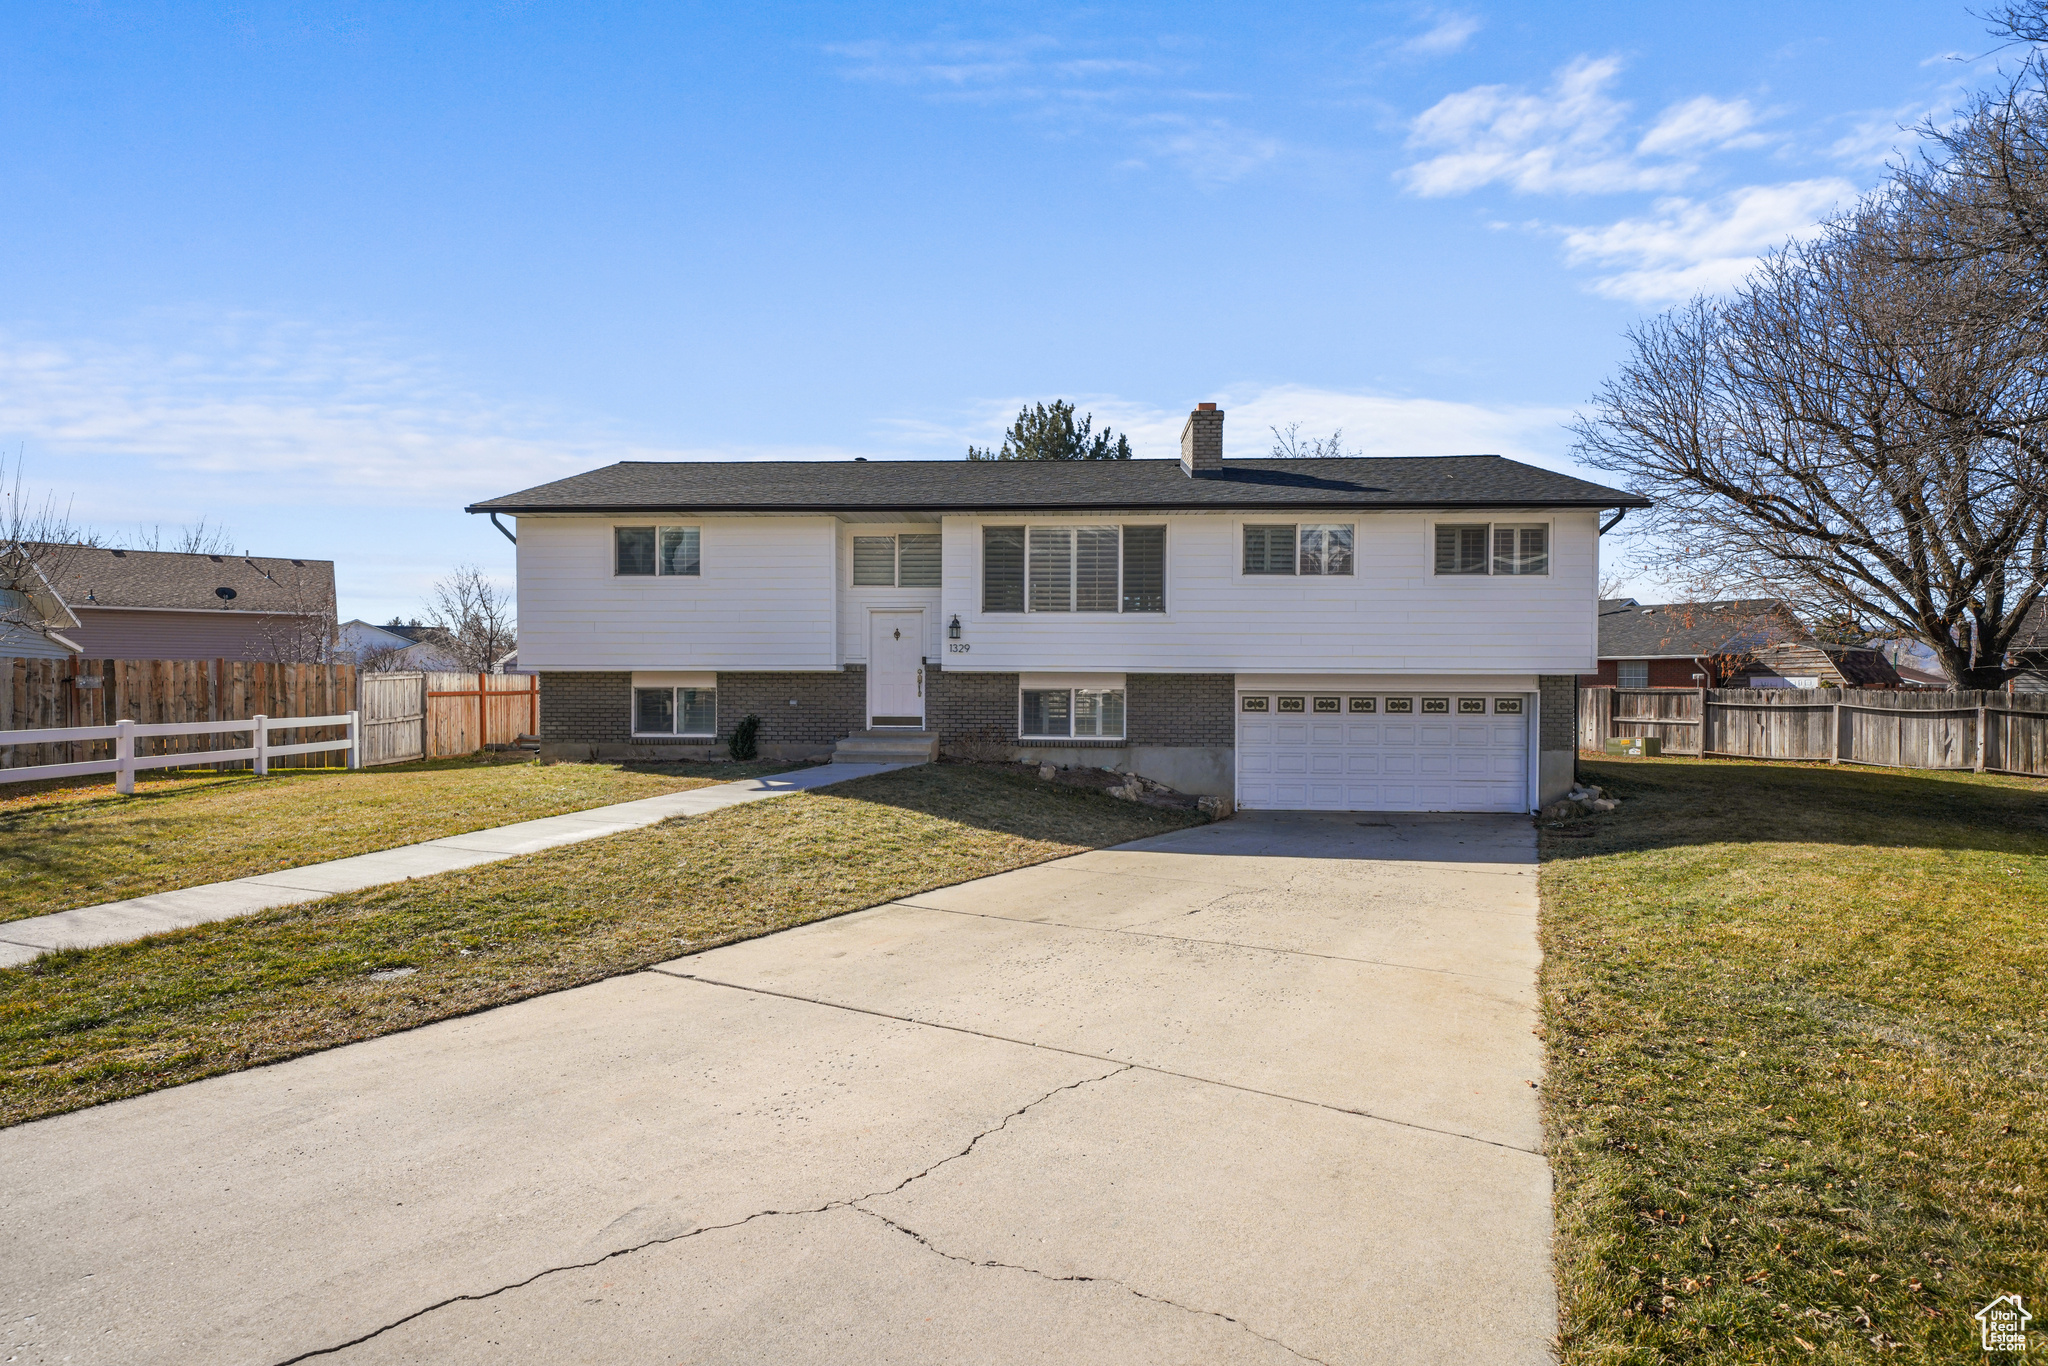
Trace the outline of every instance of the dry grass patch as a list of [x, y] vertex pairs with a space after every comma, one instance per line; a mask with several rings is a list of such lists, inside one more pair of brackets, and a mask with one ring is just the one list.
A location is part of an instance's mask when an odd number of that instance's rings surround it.
[[130, 945], [56, 953], [0, 975], [0, 1123], [13, 1123], [363, 1039], [641, 968], [699, 949], [874, 905], [929, 889], [1182, 827], [1200, 818], [965, 766], [943, 765], [894, 772], [489, 865], [186, 930]]
[[0, 922], [329, 860], [456, 834], [782, 770], [788, 765], [687, 764], [631, 767], [612, 763], [540, 765], [525, 757], [481, 756], [361, 770], [281, 770], [268, 775], [204, 772], [138, 780], [135, 797], [116, 796], [111, 780], [31, 785], [39, 791], [10, 793], [0, 804]]
[[2048, 1126], [2039, 1105], [2048, 1083], [2048, 787], [2038, 780], [1772, 764], [1643, 759], [1581, 765], [1626, 800], [1584, 840], [1545, 835], [1542, 873], [1548, 1129], [1556, 1177], [1563, 1358], [1567, 1363], [1944, 1362], [1980, 1359], [1972, 1314], [1997, 1294], [2018, 1291], [2033, 1305], [2048, 1291]]

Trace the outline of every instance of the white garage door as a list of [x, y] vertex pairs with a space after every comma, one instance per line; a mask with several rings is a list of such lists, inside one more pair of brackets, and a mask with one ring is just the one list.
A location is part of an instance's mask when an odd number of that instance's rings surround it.
[[1237, 804], [1248, 809], [1306, 810], [1519, 812], [1529, 810], [1527, 703], [1522, 694], [1338, 694], [1246, 692], [1237, 695]]

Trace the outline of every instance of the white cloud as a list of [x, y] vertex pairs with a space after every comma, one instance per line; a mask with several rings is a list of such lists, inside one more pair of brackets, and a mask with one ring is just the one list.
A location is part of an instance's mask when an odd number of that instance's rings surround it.
[[1757, 114], [1747, 100], [1720, 101], [1710, 96], [1699, 96], [1668, 108], [1637, 144], [1637, 153], [1648, 155], [1684, 152], [1710, 147], [1725, 148], [1761, 146], [1766, 140], [1762, 135], [1748, 132], [1757, 121]]
[[0, 434], [35, 451], [43, 483], [80, 496], [77, 514], [89, 522], [176, 521], [226, 506], [282, 505], [444, 509], [621, 459], [840, 458], [847, 452], [822, 448], [694, 450], [653, 447], [605, 424], [487, 398], [453, 382], [432, 363], [402, 356], [368, 336], [245, 317], [222, 323], [157, 328], [152, 338], [122, 342], [68, 342], [0, 334]]
[[[1146, 157], [1171, 163], [1199, 181], [1220, 182], [1237, 179], [1270, 163], [1285, 154], [1287, 144], [1276, 138], [1257, 134], [1219, 118], [1196, 118], [1175, 114], [1160, 114], [1132, 122]], [[1134, 158], [1123, 163], [1128, 166], [1144, 166], [1143, 158]]]
[[1620, 145], [1619, 135], [1630, 107], [1606, 93], [1622, 67], [1618, 59], [1580, 57], [1559, 71], [1548, 92], [1532, 94], [1499, 85], [1475, 87], [1446, 97], [1414, 120], [1410, 141], [1412, 147], [1443, 150], [1405, 169], [1401, 177], [1412, 191], [1430, 198], [1462, 194], [1497, 181], [1523, 192], [1572, 193], [1675, 188], [1691, 175], [1693, 168], [1684, 163], [1645, 165]]
[[1569, 194], [1675, 190], [1698, 174], [1697, 154], [1762, 146], [1772, 139], [1755, 129], [1760, 117], [1749, 101], [1699, 96], [1669, 107], [1630, 145], [1630, 105], [1609, 93], [1623, 66], [1618, 58], [1580, 57], [1558, 70], [1549, 89], [1539, 94], [1503, 85], [1478, 86], [1446, 97], [1413, 120], [1409, 146], [1436, 152], [1404, 169], [1399, 177], [1412, 192], [1428, 197], [1460, 195], [1498, 181], [1519, 192]]
[[1405, 55], [1424, 57], [1444, 56], [1457, 51], [1482, 27], [1482, 21], [1475, 16], [1461, 13], [1434, 15], [1435, 21], [1429, 29], [1399, 44], [1395, 50]]
[[1649, 216], [1625, 219], [1603, 227], [1564, 229], [1564, 251], [1570, 264], [1595, 266], [1608, 271], [1592, 286], [1598, 293], [1643, 304], [1658, 304], [1723, 290], [1741, 281], [1761, 252], [1790, 238], [1812, 235], [1820, 218], [1855, 198], [1857, 187], [1843, 178], [1826, 178], [1778, 184], [1750, 186], [1704, 201], [1672, 196], [1655, 203]]

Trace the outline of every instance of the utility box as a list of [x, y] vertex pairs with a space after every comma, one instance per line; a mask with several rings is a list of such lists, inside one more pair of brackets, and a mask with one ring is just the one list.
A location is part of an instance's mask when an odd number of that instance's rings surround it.
[[1605, 743], [1604, 752], [1611, 755], [1630, 757], [1661, 757], [1662, 743], [1660, 739], [1652, 737], [1631, 737], [1627, 738], [1610, 738]]

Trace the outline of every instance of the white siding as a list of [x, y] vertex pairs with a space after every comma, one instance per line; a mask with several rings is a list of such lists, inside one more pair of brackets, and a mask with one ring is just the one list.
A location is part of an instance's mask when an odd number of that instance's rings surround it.
[[[945, 668], [958, 671], [1105, 670], [1136, 672], [1512, 673], [1517, 674], [1592, 672], [1596, 668], [1597, 514], [1572, 511], [1446, 515], [1399, 513], [1138, 516], [1030, 519], [965, 516], [946, 518], [944, 616], [959, 614], [969, 652], [945, 654]], [[981, 613], [981, 525], [1025, 521], [1035, 524], [1167, 523], [1166, 613]], [[1438, 521], [1550, 522], [1551, 573], [1539, 576], [1435, 576], [1431, 526]], [[1355, 522], [1357, 571], [1350, 577], [1241, 576], [1240, 525], [1247, 521]]]
[[[829, 517], [700, 518], [678, 515], [600, 518], [525, 516], [518, 520], [518, 596], [521, 669], [616, 669], [830, 670], [838, 665], [835, 648], [836, 520]], [[700, 576], [618, 577], [612, 574], [612, 526], [658, 523], [702, 527]]]
[[873, 609], [923, 609], [927, 639], [922, 650], [926, 658], [943, 658], [944, 623], [940, 620], [941, 588], [853, 587], [852, 582], [853, 537], [937, 534], [941, 529], [932, 523], [893, 525], [861, 523], [840, 525], [837, 563], [839, 618], [839, 659], [851, 663], [865, 663], [868, 649], [868, 615]]

